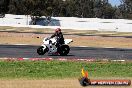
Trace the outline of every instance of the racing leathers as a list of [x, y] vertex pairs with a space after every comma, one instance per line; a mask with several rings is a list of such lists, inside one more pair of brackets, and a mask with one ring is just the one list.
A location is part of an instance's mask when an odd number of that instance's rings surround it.
[[57, 49], [60, 45], [64, 44], [64, 38], [62, 32], [58, 32], [60, 33], [56, 32], [49, 38], [51, 38], [55, 37], [57, 42], [56, 45]]

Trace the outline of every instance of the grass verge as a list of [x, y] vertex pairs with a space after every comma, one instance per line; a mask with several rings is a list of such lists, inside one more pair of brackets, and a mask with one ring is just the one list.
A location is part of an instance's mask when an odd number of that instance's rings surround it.
[[0, 79], [56, 79], [73, 78], [77, 78], [81, 76], [81, 69], [83, 68], [89, 72], [89, 76], [94, 78], [99, 77], [132, 77], [132, 63], [130, 62], [122, 62], [124, 63], [118, 62], [83, 62], [76, 62], [68, 61], [70, 62], [60, 61], [20, 61], [0, 61]]
[[[132, 36], [132, 32], [118, 32], [108, 31], [104, 31], [90, 30], [78, 30], [67, 29], [63, 30], [63, 33], [66, 34], [79, 35], [83, 35], [87, 36], [88, 35], [103, 36], [107, 36], [111, 37], [114, 36], [115, 38], [115, 36], [119, 37], [122, 36], [120, 37], [125, 36], [125, 37], [130, 36], [128, 37]], [[40, 34], [45, 33], [54, 33], [53, 29], [47, 28], [36, 28], [22, 27], [16, 27], [4, 26], [0, 26], [0, 31], [14, 32], [21, 33], [36, 33]]]
[[[71, 43], [70, 46], [79, 46], [96, 47], [107, 47], [124, 48], [132, 48], [132, 33], [126, 33], [110, 32], [101, 32], [93, 30], [74, 30], [67, 29], [63, 30], [63, 31], [65, 39], [67, 38], [69, 39], [73, 39], [74, 42]], [[42, 43], [43, 37], [51, 36], [54, 32], [54, 30], [52, 29], [43, 29], [31, 28], [19, 27], [21, 28], [13, 27], [0, 27], [0, 44], [23, 44], [36, 45], [40, 45]], [[40, 38], [37, 38], [38, 37]]]

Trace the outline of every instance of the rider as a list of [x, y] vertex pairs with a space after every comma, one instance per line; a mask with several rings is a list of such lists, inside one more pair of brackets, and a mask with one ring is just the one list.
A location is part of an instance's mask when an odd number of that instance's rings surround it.
[[49, 38], [51, 38], [55, 37], [57, 41], [56, 46], [57, 47], [58, 47], [63, 44], [64, 44], [64, 38], [60, 28], [56, 28], [58, 29], [55, 29], [55, 33]]

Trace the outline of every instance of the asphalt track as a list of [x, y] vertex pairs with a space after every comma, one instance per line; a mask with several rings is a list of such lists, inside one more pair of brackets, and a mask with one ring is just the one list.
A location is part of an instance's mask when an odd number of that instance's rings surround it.
[[0, 58], [6, 58], [4, 57], [13, 58], [66, 58], [70, 59], [73, 58], [71, 59], [79, 58], [84, 59], [82, 58], [87, 59], [130, 59], [128, 60], [132, 59], [132, 49], [128, 49], [116, 48], [102, 48], [86, 47], [71, 47], [71, 50], [69, 54], [67, 55], [69, 56], [56, 56], [50, 55], [50, 56], [46, 54], [41, 56], [36, 53], [36, 51], [39, 46], [27, 45], [0, 45]]

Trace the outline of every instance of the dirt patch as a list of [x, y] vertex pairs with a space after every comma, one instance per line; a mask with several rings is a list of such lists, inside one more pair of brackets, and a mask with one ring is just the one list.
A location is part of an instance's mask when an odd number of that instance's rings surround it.
[[81, 86], [79, 84], [78, 80], [71, 80], [65, 79], [67, 80], [1, 80], [0, 83], [0, 87], [3, 88], [81, 88]]
[[[0, 88], [84, 88], [78, 83], [80, 82], [76, 79], [59, 79], [57, 80], [0, 80]], [[115, 86], [94, 86], [94, 88], [115, 88]], [[116, 86], [116, 88], [132, 88], [132, 86]], [[93, 88], [93, 86], [88, 86], [88, 88]]]
[[[67, 38], [73, 39], [74, 42], [69, 45], [72, 46], [81, 46], [96, 47], [110, 47], [125, 48], [132, 48], [132, 38], [120, 37], [110, 37], [94, 36], [88, 36], [72, 35], [74, 34], [70, 35], [65, 34], [64, 37]], [[44, 33], [45, 34], [37, 33], [39, 34], [35, 33], [22, 33], [6, 32], [0, 32], [0, 44], [26, 44], [37, 45], [41, 45], [42, 41], [43, 38], [47, 36], [51, 36], [53, 34], [51, 33], [52, 34], [46, 33], [48, 34]], [[40, 38], [37, 38], [38, 37]]]

